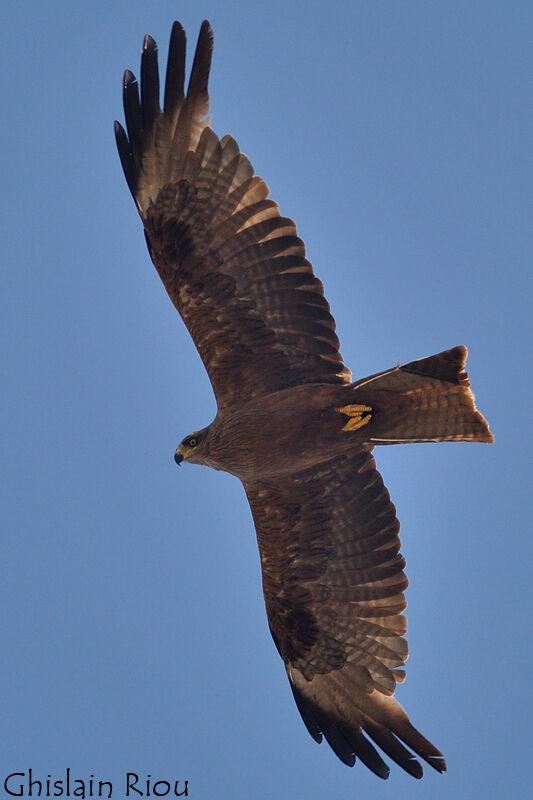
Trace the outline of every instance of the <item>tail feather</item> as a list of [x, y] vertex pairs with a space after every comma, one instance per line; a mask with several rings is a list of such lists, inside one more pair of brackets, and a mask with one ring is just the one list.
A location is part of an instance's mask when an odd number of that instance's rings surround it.
[[494, 438], [484, 417], [476, 408], [467, 373], [464, 369], [467, 355], [466, 347], [458, 346], [449, 350], [358, 381], [353, 387], [374, 410], [374, 426], [368, 427], [369, 441], [381, 444], [433, 441], [464, 441], [493, 442]]
[[468, 376], [464, 368], [465, 366], [468, 353], [467, 349], [464, 345], [460, 345], [432, 356], [416, 360], [400, 367], [402, 372], [439, 379], [447, 382], [454, 383], [465, 384], [469, 385]]

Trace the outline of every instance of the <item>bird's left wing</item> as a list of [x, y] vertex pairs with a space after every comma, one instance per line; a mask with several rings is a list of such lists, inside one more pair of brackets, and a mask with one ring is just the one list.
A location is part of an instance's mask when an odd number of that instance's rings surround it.
[[414, 777], [422, 777], [422, 768], [407, 746], [440, 772], [447, 768], [441, 753], [412, 726], [406, 713], [392, 695], [397, 682], [404, 680], [403, 666], [407, 657], [403, 592], [408, 582], [403, 571], [404, 561], [399, 552], [399, 522], [369, 447], [365, 447], [292, 475], [244, 483], [257, 531], [261, 561], [265, 602], [271, 633], [285, 665], [295, 700], [310, 734], [319, 742], [324, 737], [341, 760], [352, 766], [357, 756], [379, 776], [387, 778], [389, 769], [370, 740]]
[[269, 190], [230, 135], [219, 140], [209, 126], [207, 85], [213, 41], [209, 23], [203, 22], [186, 95], [184, 91], [185, 57], [185, 34], [179, 22], [174, 24], [170, 42], [163, 111], [159, 106], [159, 83], [156, 42], [145, 36], [142, 57], [140, 91], [131, 71], [124, 76], [124, 106], [127, 132], [115, 122], [116, 138], [124, 172], [142, 219], [151, 256], [170, 297], [183, 318], [206, 367], [220, 408], [303, 383], [350, 383], [350, 371], [343, 365], [334, 323], [319, 279], [314, 275], [293, 221], [280, 215], [277, 204], [268, 198]]

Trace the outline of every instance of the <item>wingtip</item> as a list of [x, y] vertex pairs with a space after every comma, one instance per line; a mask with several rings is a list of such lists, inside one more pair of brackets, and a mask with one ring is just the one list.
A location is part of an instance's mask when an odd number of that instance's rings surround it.
[[124, 172], [128, 186], [135, 199], [135, 174], [133, 154], [130, 142], [126, 132], [121, 123], [115, 120], [114, 125], [114, 130], [116, 143], [120, 159]]
[[214, 44], [214, 34], [209, 22], [204, 20], [201, 26], [194, 55], [192, 68], [189, 80], [188, 93], [188, 97], [193, 98], [203, 94], [206, 102], [206, 114], [208, 109], [208, 96], [207, 89], [212, 56]]
[[204, 19], [201, 25], [198, 40], [198, 47], [201, 41], [203, 46], [207, 48], [210, 54], [212, 53], [214, 45], [214, 32], [212, 27], [210, 23], [207, 19]]
[[424, 773], [423, 768], [419, 761], [413, 757], [408, 761], [406, 761], [401, 764], [402, 768], [412, 777], [418, 780], [422, 779]]
[[157, 45], [153, 37], [146, 33], [143, 40], [142, 52], [151, 51], [157, 51]]
[[177, 20], [176, 19], [173, 23], [171, 31], [171, 36], [174, 35], [181, 34], [185, 34], [185, 32], [184, 28], [181, 23]]
[[125, 69], [123, 76], [123, 89], [126, 90], [132, 84], [136, 83], [136, 79], [134, 75], [130, 69]]
[[429, 765], [438, 772], [442, 774], [447, 772], [447, 764], [444, 756], [440, 755], [436, 756], [429, 756], [426, 760]]
[[114, 131], [116, 138], [124, 136], [125, 137], [126, 135], [123, 127], [119, 121], [115, 120], [114, 123]]

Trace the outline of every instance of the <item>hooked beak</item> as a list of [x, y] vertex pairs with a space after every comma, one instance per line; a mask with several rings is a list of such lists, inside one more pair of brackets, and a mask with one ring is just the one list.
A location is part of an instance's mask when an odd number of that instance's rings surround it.
[[174, 459], [177, 465], [181, 465], [181, 464], [184, 459], [184, 458], [183, 454], [179, 451], [179, 447], [174, 454]]

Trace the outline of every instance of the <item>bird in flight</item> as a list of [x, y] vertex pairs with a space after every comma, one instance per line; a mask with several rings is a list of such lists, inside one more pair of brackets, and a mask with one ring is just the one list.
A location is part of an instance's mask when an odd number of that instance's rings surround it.
[[115, 133], [123, 170], [143, 223], [149, 253], [169, 295], [191, 335], [210, 378], [218, 406], [213, 423], [184, 437], [175, 454], [175, 461], [201, 464], [231, 473], [242, 481], [252, 512], [258, 540], [265, 603], [271, 635], [284, 664], [297, 707], [311, 736], [319, 743], [324, 737], [339, 758], [351, 767], [358, 758], [378, 776], [386, 779], [390, 771], [379, 750], [417, 779], [423, 769], [415, 754], [441, 773], [447, 769], [444, 757], [413, 725], [394, 695], [396, 684], [404, 681], [407, 653], [404, 591], [408, 583], [400, 550], [398, 518], [372, 455], [374, 445], [433, 441], [494, 441], [487, 422], [476, 409], [465, 369], [467, 351], [464, 345], [354, 381], [341, 356], [333, 316], [292, 219], [282, 216], [267, 187], [231, 135], [218, 138], [211, 128], [207, 87], [213, 44], [212, 29], [206, 20], [201, 27], [188, 86], [185, 94], [185, 31], [177, 21], [172, 28], [162, 110], [156, 44], [149, 35], [143, 42], [140, 87], [129, 69], [124, 74], [123, 95], [126, 130], [116, 121]]

